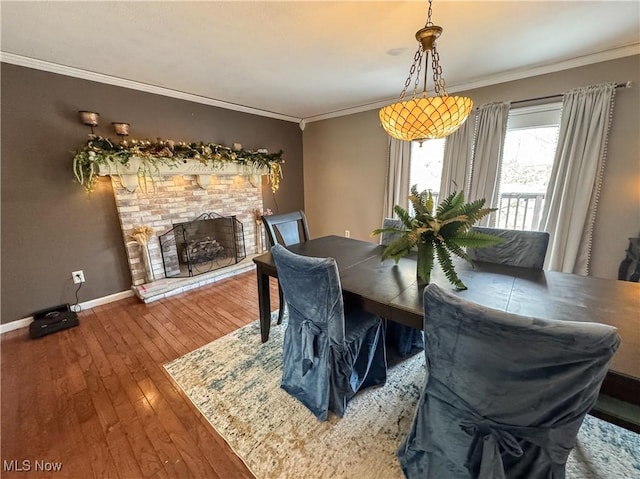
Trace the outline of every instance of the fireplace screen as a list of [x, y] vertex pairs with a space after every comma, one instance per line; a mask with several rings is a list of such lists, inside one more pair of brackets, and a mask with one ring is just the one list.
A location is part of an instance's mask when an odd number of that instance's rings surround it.
[[173, 225], [173, 228], [159, 237], [160, 247], [166, 277], [191, 277], [235, 264], [246, 257], [246, 252], [244, 243], [243, 224], [233, 216], [224, 217], [214, 213], [205, 213], [192, 221]]

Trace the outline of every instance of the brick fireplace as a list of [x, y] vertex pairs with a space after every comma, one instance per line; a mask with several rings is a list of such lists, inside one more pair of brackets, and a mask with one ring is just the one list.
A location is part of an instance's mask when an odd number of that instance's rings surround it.
[[263, 211], [262, 188], [259, 175], [255, 177], [253, 182], [248, 175], [211, 175], [211, 182], [203, 188], [199, 184], [199, 178], [195, 175], [169, 175], [146, 179], [146, 187], [138, 187], [132, 192], [122, 185], [119, 175], [112, 175], [111, 179], [131, 273], [133, 286], [145, 289], [146, 273], [143, 257], [143, 249], [130, 235], [137, 226], [150, 226], [155, 231], [148, 244], [154, 279], [166, 283], [178, 281], [174, 279], [166, 279], [158, 237], [172, 229], [174, 225], [191, 221], [204, 213], [214, 212], [222, 216], [235, 216], [242, 225], [247, 256], [259, 253], [260, 241], [256, 243], [256, 234], [260, 235], [255, 220], [255, 210]]

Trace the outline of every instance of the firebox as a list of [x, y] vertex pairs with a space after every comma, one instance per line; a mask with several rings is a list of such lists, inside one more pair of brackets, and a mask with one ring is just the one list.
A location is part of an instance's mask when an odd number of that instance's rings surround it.
[[222, 216], [214, 212], [202, 214], [192, 221], [174, 224], [172, 229], [159, 236], [159, 240], [165, 274], [166, 278], [177, 277], [190, 277], [205, 273], [238, 263], [246, 257], [243, 229], [242, 223], [234, 216]]

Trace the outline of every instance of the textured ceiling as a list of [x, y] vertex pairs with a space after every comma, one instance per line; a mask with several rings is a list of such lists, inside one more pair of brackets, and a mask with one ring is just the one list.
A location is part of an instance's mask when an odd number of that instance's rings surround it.
[[[427, 3], [394, 1], [362, 2], [13, 2], [0, 2], [2, 22], [1, 41], [2, 61], [27, 64], [30, 59], [46, 65], [72, 69], [138, 83], [140, 87], [159, 87], [231, 106], [245, 107], [262, 114], [289, 119], [315, 119], [374, 107], [396, 99], [405, 82], [417, 45], [414, 34], [426, 21]], [[619, 2], [467, 1], [434, 0], [432, 21], [445, 29], [438, 43], [445, 80], [449, 91], [492, 84], [602, 60], [640, 53], [640, 3], [636, 0]]]

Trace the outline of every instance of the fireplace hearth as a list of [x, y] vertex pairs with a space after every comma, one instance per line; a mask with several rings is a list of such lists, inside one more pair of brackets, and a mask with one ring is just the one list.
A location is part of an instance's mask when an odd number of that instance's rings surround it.
[[168, 278], [190, 277], [209, 272], [238, 263], [247, 256], [244, 241], [243, 224], [234, 216], [223, 216], [212, 212], [203, 214], [192, 221], [174, 224], [173, 228], [158, 237], [165, 275]]

